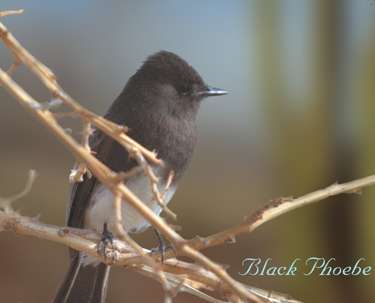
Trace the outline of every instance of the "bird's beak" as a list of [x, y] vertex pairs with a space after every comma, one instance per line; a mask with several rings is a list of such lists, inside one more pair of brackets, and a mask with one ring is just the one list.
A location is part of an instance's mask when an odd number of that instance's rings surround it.
[[228, 93], [227, 91], [222, 89], [209, 86], [206, 86], [205, 89], [199, 92], [198, 91], [198, 96], [203, 98], [213, 96], [217, 96], [224, 95]]

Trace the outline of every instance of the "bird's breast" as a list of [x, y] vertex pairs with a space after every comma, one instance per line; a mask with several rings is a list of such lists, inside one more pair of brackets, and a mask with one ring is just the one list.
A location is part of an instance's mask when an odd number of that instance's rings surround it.
[[[88, 211], [86, 211], [84, 224], [86, 229], [87, 228], [93, 229], [101, 233], [103, 229], [104, 223], [108, 223], [110, 231], [114, 232], [113, 227], [114, 213], [114, 209], [113, 205], [114, 201], [114, 196], [112, 193], [106, 186], [99, 184], [95, 188], [91, 198]], [[160, 215], [162, 210], [156, 200], [151, 188], [149, 178], [142, 173], [141, 173], [127, 180], [124, 184], [143, 202], [157, 215]], [[137, 233], [142, 232], [150, 226], [149, 222], [130, 205], [127, 201], [123, 201], [122, 208], [123, 226], [126, 231], [133, 233]], [[173, 196], [176, 190], [176, 186], [172, 185], [164, 192], [164, 201], [167, 205]], [[163, 178], [159, 178], [158, 188], [160, 193], [163, 193], [166, 185], [166, 183]], [[161, 175], [161, 169], [156, 170], [157, 175]]]
[[182, 175], [191, 160], [197, 139], [197, 136], [195, 120], [186, 118], [174, 117], [168, 116], [157, 123], [155, 123], [152, 131], [153, 135], [153, 143], [150, 149], [155, 150], [160, 158], [167, 163], [168, 167], [174, 171], [177, 179]]

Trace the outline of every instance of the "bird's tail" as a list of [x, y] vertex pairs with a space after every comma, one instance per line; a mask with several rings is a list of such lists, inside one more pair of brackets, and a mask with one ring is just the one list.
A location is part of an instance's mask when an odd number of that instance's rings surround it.
[[58, 291], [53, 302], [54, 303], [104, 303], [106, 298], [108, 279], [110, 267], [102, 263], [95, 266], [91, 265], [83, 266], [81, 257], [79, 253], [74, 253], [72, 257], [70, 267], [65, 277], [63, 282]]

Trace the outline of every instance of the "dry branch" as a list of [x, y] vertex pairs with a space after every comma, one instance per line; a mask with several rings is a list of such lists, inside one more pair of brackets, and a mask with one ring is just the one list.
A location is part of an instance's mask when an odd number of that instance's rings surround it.
[[278, 198], [273, 200], [268, 204], [248, 217], [246, 221], [239, 225], [209, 236], [204, 238], [200, 238], [194, 239], [189, 242], [190, 246], [200, 250], [206, 248], [222, 244], [232, 239], [241, 234], [250, 233], [260, 226], [286, 213], [301, 207], [329, 198], [329, 197], [345, 193], [360, 193], [363, 188], [375, 185], [375, 175], [371, 175], [360, 179], [340, 184], [336, 183], [323, 189], [312, 192], [295, 199], [291, 198]]
[[[35, 219], [23, 216], [8, 208], [7, 212], [2, 211], [0, 203], [0, 231], [8, 231], [23, 235], [35, 237], [62, 244], [66, 246], [85, 253], [90, 256], [97, 258], [104, 263], [110, 264], [116, 266], [124, 266], [137, 271], [142, 274], [153, 278], [159, 280], [153, 266], [148, 265], [143, 258], [139, 259], [139, 257], [134, 258], [137, 254], [130, 245], [124, 245], [120, 248], [116, 243], [117, 251], [117, 255], [115, 263], [98, 253], [97, 244], [101, 237], [101, 235], [91, 231], [73, 228], [56, 226], [42, 223]], [[171, 257], [162, 264], [158, 263], [165, 276], [170, 288], [176, 286], [179, 282], [184, 281], [183, 286], [181, 290], [211, 302], [224, 302], [203, 294], [200, 290], [219, 290], [223, 293], [230, 293], [230, 289], [215, 275], [198, 265], [181, 261]], [[254, 287], [244, 286], [251, 292], [259, 296], [263, 293], [263, 298], [269, 297], [269, 292]], [[143, 249], [143, 254], [149, 254], [151, 258], [155, 258], [155, 254], [150, 254], [149, 250]], [[283, 302], [298, 302], [288, 300]], [[2, 198], [0, 201], [6, 201], [7, 199]], [[130, 263], [129, 264], [129, 260], [134, 260]]]

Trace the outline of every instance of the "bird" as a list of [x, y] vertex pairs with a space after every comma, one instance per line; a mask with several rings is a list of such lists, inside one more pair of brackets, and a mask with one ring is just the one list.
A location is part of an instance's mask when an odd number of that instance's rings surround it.
[[[227, 91], [207, 85], [197, 71], [186, 61], [174, 53], [163, 50], [149, 56], [135, 73], [130, 77], [123, 90], [111, 105], [104, 117], [113, 122], [127, 127], [129, 136], [148, 149], [155, 151], [165, 165], [150, 164], [158, 178], [158, 189], [169, 187], [164, 194], [164, 202], [168, 203], [172, 198], [177, 188], [178, 183], [190, 163], [197, 141], [197, 129], [196, 120], [201, 101], [208, 97], [226, 95]], [[101, 234], [108, 225], [108, 232], [114, 233], [109, 224], [113, 214], [112, 203], [114, 198], [112, 192], [94, 177], [86, 173], [82, 182], [77, 182], [72, 185], [70, 200], [67, 215], [67, 226], [94, 230]], [[54, 299], [53, 303], [105, 303], [110, 267], [103, 263], [90, 261], [83, 253], [70, 249], [70, 264], [69, 269]], [[127, 172], [138, 165], [125, 148], [98, 129], [95, 129], [89, 139], [89, 146], [96, 157], [115, 172]], [[156, 215], [160, 215], [162, 211], [151, 190], [148, 177], [141, 173], [127, 178], [123, 183], [146, 204]], [[150, 227], [150, 223], [124, 200], [122, 204], [123, 226], [128, 233], [140, 233]], [[172, 171], [173, 175], [172, 181], [167, 187], [168, 180]]]

